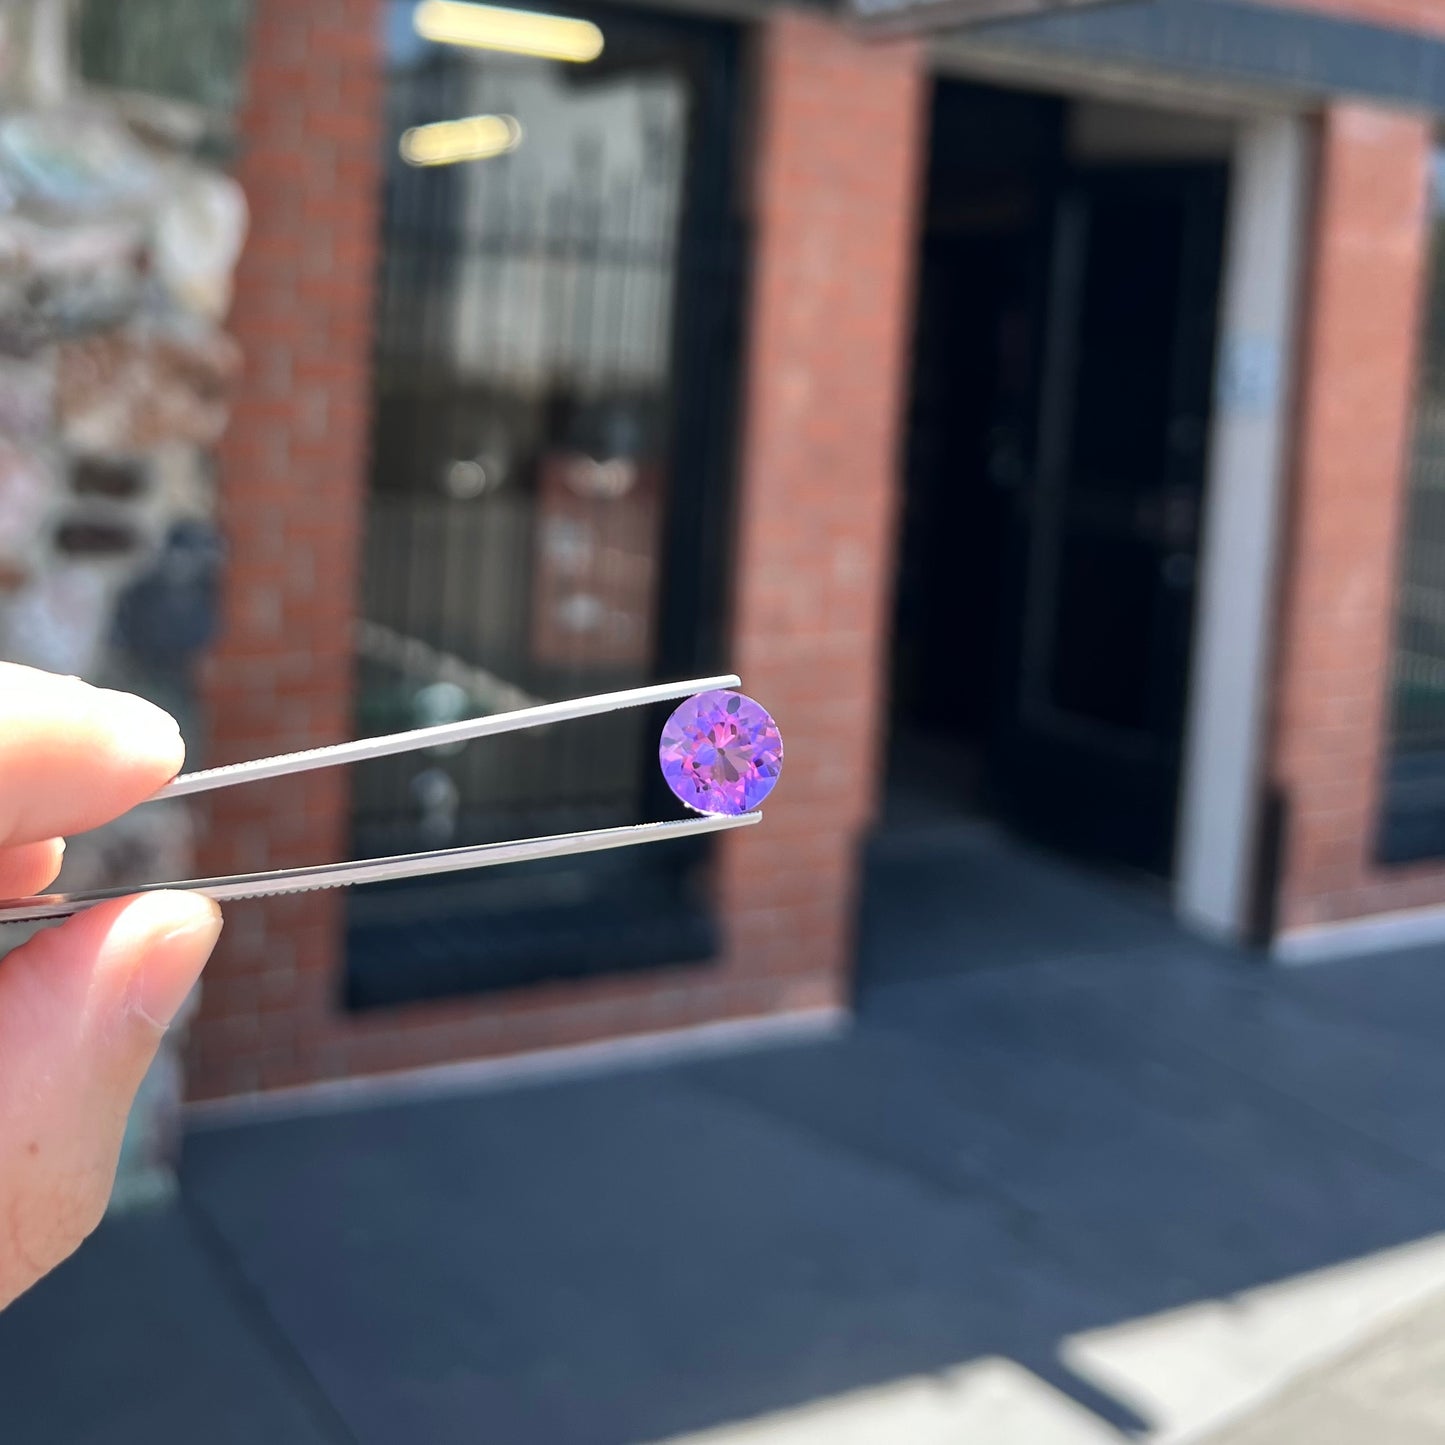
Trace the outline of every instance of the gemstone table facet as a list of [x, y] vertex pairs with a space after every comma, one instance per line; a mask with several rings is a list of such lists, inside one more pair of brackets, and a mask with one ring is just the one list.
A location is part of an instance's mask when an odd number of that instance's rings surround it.
[[663, 729], [659, 749], [660, 765], [670, 789], [687, 806], [701, 813], [739, 815], [759, 805], [775, 785], [782, 766], [783, 744], [776, 723], [756, 701], [734, 691], [714, 690], [687, 700], [672, 713]]

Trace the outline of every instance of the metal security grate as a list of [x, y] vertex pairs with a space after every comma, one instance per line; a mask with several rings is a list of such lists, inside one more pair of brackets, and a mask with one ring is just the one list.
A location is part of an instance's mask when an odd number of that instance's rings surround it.
[[[606, 50], [595, 62], [571, 65], [422, 41], [409, 2], [389, 9], [387, 164], [377, 315], [372, 459], [358, 640], [358, 730], [376, 732], [636, 684], [715, 661], [729, 487], [740, 251], [731, 168], [735, 36], [729, 27], [598, 10]], [[360, 855], [631, 822], [659, 812], [654, 715], [625, 713], [418, 760], [395, 759], [360, 768], [353, 790], [354, 843]], [[597, 906], [598, 890], [684, 897], [697, 854], [686, 848], [670, 855], [461, 882], [427, 908], [486, 923], [454, 929], [436, 951], [449, 989], [519, 981], [535, 951], [538, 974], [581, 968], [575, 927], [560, 944], [540, 919]], [[482, 158], [422, 166], [405, 160], [479, 135], [500, 152]], [[353, 905], [353, 922], [381, 928], [411, 905], [385, 892]], [[500, 973], [475, 939], [507, 932], [509, 954]], [[648, 869], [648, 877], [613, 878], [614, 869]], [[475, 126], [424, 131], [481, 116]]]
[[1390, 746], [1378, 852], [1386, 862], [1445, 856], [1445, 148], [1435, 154], [1432, 189], [1433, 241], [1424, 316], [1408, 503], [1398, 586], [1396, 632], [1392, 676]]

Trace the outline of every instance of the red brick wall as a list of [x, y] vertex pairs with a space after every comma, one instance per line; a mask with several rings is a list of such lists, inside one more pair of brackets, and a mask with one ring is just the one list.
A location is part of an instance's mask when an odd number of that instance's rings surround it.
[[[246, 372], [220, 456], [220, 514], [231, 547], [222, 638], [205, 675], [211, 749], [207, 762], [224, 762], [343, 739], [351, 728], [351, 632], [366, 447], [371, 298], [382, 98], [375, 49], [380, 13], [378, 0], [256, 0], [237, 175], [251, 203], [251, 233], [238, 270], [232, 326], [247, 356]], [[314, 1072], [313, 1033], [335, 990], [340, 916], [337, 894], [316, 894], [227, 906], [227, 931], [208, 974], [191, 1040], [191, 1088], [200, 1095], [246, 1089]], [[214, 874], [326, 860], [344, 856], [347, 774], [339, 770], [218, 793], [207, 809], [202, 866]]]
[[[755, 145], [756, 277], [747, 368], [734, 660], [749, 686], [781, 719], [789, 750], [788, 770], [763, 827], [724, 841], [717, 888], [732, 923], [719, 968], [569, 983], [353, 1017], [340, 1012], [339, 896], [327, 894], [227, 905], [227, 930], [209, 972], [191, 1042], [190, 1091], [197, 1098], [835, 1003], [846, 996], [858, 832], [870, 809], [880, 717], [883, 649], [922, 111], [922, 69], [914, 46], [862, 47], [822, 20], [782, 13], [758, 31]], [[207, 669], [213, 763], [338, 740], [351, 730], [351, 634], [366, 458], [369, 350], [381, 132], [380, 0], [258, 0], [238, 173], [253, 206], [253, 236], [239, 271], [233, 324], [249, 363], [222, 458], [222, 516], [232, 545], [224, 639]], [[211, 806], [202, 866], [218, 872], [341, 858], [346, 844], [346, 773], [223, 793]]]
[[827, 1002], [845, 997], [861, 828], [871, 815], [877, 783], [898, 490], [901, 410], [906, 386], [920, 163], [925, 136], [924, 71], [914, 44], [861, 44], [821, 17], [784, 12], [767, 24], [759, 50], [760, 138], [754, 186], [757, 249], [748, 365], [734, 659], [745, 684], [779, 719], [787, 751], [786, 772], [763, 828], [725, 840], [721, 894], [736, 916], [728, 965], [740, 976], [774, 977], [792, 1002]]
[[1392, 27], [1445, 34], [1445, 0], [1277, 0], [1281, 3], [1324, 12], [1335, 16]]
[[1287, 799], [1288, 821], [1279, 898], [1279, 922], [1285, 930], [1445, 899], [1445, 868], [1380, 869], [1372, 862], [1387, 711], [1399, 531], [1406, 488], [1419, 309], [1427, 259], [1426, 188], [1432, 133], [1427, 120], [1341, 104], [1322, 119], [1311, 276], [1305, 306], [1297, 449], [1281, 622], [1273, 762], [1275, 780]]

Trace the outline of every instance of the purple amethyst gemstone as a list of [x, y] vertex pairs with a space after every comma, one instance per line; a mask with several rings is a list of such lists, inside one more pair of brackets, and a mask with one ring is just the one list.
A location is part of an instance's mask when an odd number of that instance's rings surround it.
[[704, 814], [739, 815], [759, 805], [775, 786], [782, 765], [783, 747], [779, 729], [769, 714], [752, 699], [733, 691], [711, 690], [687, 700], [673, 712], [663, 729], [658, 755], [664, 776], [673, 793], [687, 806]]

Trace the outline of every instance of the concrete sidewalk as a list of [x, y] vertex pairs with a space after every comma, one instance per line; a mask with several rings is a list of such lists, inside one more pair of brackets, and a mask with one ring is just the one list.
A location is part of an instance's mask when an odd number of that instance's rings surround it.
[[[1273, 1442], [1249, 1417], [1288, 1422], [1331, 1390], [1350, 1393], [1326, 1418], [1360, 1421], [1352, 1440], [1428, 1441], [1445, 1284], [1445, 969], [1424, 953], [1284, 972], [1186, 938], [1147, 900], [963, 834], [946, 848], [897, 840], [875, 857], [863, 926], [862, 1002], [857, 1026], [837, 1038], [517, 1088], [204, 1130], [190, 1139], [181, 1206], [154, 1218], [111, 1221], [78, 1257], [0, 1319], [0, 1438], [8, 1442], [314, 1442], [617, 1445], [704, 1440], [716, 1444], [1096, 1445], [1119, 1440]], [[1370, 1392], [1371, 1342], [1423, 1382]]]
[[1200, 1445], [1360, 1445], [1361, 1441], [1385, 1445], [1441, 1445], [1445, 1440], [1445, 1296], [1444, 1292], [1343, 1355], [1293, 1381], [1276, 1398], [1233, 1425], [1211, 1434]]

